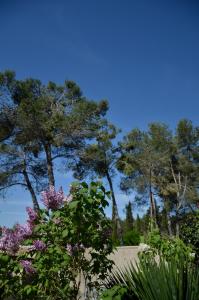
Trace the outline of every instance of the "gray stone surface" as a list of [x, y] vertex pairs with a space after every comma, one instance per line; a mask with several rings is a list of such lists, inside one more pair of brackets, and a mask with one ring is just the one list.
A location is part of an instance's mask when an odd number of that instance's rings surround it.
[[[113, 268], [123, 268], [129, 264], [129, 262], [131, 262], [135, 265], [138, 260], [138, 246], [120, 246], [122, 247], [117, 247], [115, 250], [115, 251], [108, 257], [114, 261], [115, 265]], [[88, 297], [85, 297], [86, 292], [83, 277], [81, 282], [79, 296], [80, 296], [80, 300], [88, 300]], [[90, 298], [89, 299], [93, 300], [98, 299], [94, 296]]]

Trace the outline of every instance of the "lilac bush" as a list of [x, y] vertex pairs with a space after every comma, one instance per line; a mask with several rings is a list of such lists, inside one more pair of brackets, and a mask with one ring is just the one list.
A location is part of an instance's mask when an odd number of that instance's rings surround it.
[[20, 263], [24, 269], [27, 274], [32, 274], [36, 273], [36, 271], [34, 267], [32, 266], [32, 262], [27, 260], [21, 260]]
[[2, 229], [2, 236], [0, 240], [0, 250], [5, 251], [6, 251], [11, 254], [15, 254], [15, 252], [19, 250], [19, 247], [23, 240], [28, 237], [31, 236], [32, 232], [32, 226], [28, 222], [24, 225], [16, 224], [14, 228], [12, 229], [11, 229], [4, 227]]
[[[103, 210], [108, 203], [106, 197], [109, 195], [100, 184], [93, 183], [89, 186], [84, 183], [73, 186], [72, 194], [66, 197], [61, 188], [57, 191], [52, 186], [46, 191], [42, 192], [42, 198], [45, 208], [36, 213], [33, 209], [27, 207], [28, 219], [26, 224], [22, 226], [18, 224], [12, 229], [3, 228], [0, 240], [0, 249], [4, 251], [0, 255], [0, 275], [0, 290], [5, 298], [10, 296], [24, 300], [27, 299], [64, 299], [73, 300], [78, 299], [78, 292], [80, 284], [76, 278], [82, 278], [82, 274], [88, 284], [88, 290], [92, 288], [99, 289], [101, 280], [103, 281], [107, 273], [111, 269], [112, 263], [107, 257], [112, 251], [112, 242], [109, 236], [105, 233], [110, 230], [110, 223], [106, 218]], [[18, 251], [20, 247], [28, 250], [24, 251]]]
[[71, 256], [73, 255], [80, 250], [81, 252], [81, 250], [85, 250], [85, 246], [84, 248], [83, 244], [74, 244], [76, 245], [67, 244], [66, 247], [66, 249], [69, 255]]
[[35, 240], [33, 243], [34, 249], [38, 251], [42, 251], [46, 249], [47, 246], [46, 245], [42, 240]]

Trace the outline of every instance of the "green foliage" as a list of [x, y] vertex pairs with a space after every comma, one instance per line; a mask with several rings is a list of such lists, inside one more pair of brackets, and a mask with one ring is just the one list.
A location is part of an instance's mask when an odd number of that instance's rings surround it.
[[185, 243], [191, 246], [196, 254], [196, 260], [199, 264], [199, 211], [196, 212], [187, 214], [182, 220], [181, 225], [180, 236]]
[[[34, 249], [19, 253], [15, 256], [10, 256], [3, 254], [0, 257], [1, 262], [0, 273], [0, 287], [3, 297], [13, 296], [17, 299], [69, 299], [73, 300], [77, 298], [80, 280], [79, 280], [81, 273], [83, 277], [88, 290], [93, 288], [97, 289], [100, 288], [101, 281], [107, 276], [107, 272], [111, 270], [112, 262], [107, 257], [112, 251], [112, 242], [108, 234], [110, 230], [110, 223], [105, 216], [104, 209], [108, 203], [106, 199], [108, 194], [101, 184], [92, 182], [90, 186], [85, 183], [73, 185], [71, 189], [72, 197], [72, 202], [65, 202], [63, 206], [57, 210], [40, 210], [40, 216], [34, 228], [32, 236], [23, 244], [33, 246], [33, 241], [39, 240], [46, 244], [46, 248], [40, 251]], [[28, 274], [24, 271], [19, 262], [23, 260], [27, 260], [31, 262], [35, 271]]]
[[23, 80], [17, 80], [14, 72], [7, 71], [0, 74], [0, 148], [1, 155], [0, 160], [0, 189], [6, 190], [12, 186], [19, 185], [28, 189], [31, 194], [34, 206], [38, 208], [37, 193], [39, 192], [49, 184], [54, 186], [55, 182], [54, 169], [56, 164], [57, 158], [65, 158], [65, 166], [68, 166], [68, 162], [84, 147], [88, 140], [95, 138], [96, 134], [104, 120], [104, 116], [108, 108], [108, 103], [104, 100], [98, 103], [89, 100], [83, 97], [79, 87], [72, 81], [66, 81], [61, 86], [51, 82], [46, 85], [42, 84], [39, 80], [30, 78]]
[[134, 229], [133, 229], [126, 231], [123, 236], [124, 245], [127, 246], [139, 245], [140, 241], [140, 235], [138, 231]]
[[128, 291], [126, 287], [119, 286], [116, 285], [111, 288], [103, 292], [99, 299], [100, 300], [128, 300], [133, 299], [128, 296]]
[[90, 143], [81, 150], [83, 151], [78, 151], [76, 156], [71, 166], [73, 173], [74, 177], [78, 179], [84, 179], [82, 178], [97, 176], [101, 178], [105, 178], [108, 182], [111, 193], [112, 207], [112, 217], [113, 229], [112, 233], [113, 239], [114, 244], [121, 244], [122, 238], [121, 226], [119, 216], [114, 190], [113, 183], [113, 178], [115, 174], [115, 165], [118, 158], [119, 152], [118, 146], [114, 145], [114, 140], [119, 132], [119, 131], [114, 125], [104, 122], [100, 128], [96, 133], [94, 143]]
[[125, 207], [126, 216], [125, 219], [125, 230], [129, 230], [133, 228], [134, 222], [132, 208], [132, 204], [129, 200], [129, 202]]
[[[154, 195], [158, 195], [158, 197], [162, 202], [167, 224], [170, 223], [170, 215], [175, 215], [176, 226], [175, 233], [179, 236], [179, 221], [183, 210], [193, 208], [198, 201], [199, 197], [197, 186], [199, 182], [199, 163], [198, 149], [199, 135], [198, 127], [194, 127], [191, 121], [185, 120], [181, 120], [178, 124], [174, 134], [170, 131], [167, 125], [159, 123], [155, 123], [149, 124], [147, 131], [142, 131], [138, 129], [133, 129], [130, 133], [125, 136], [121, 145], [121, 155], [117, 163], [118, 170], [122, 172], [124, 176], [121, 182], [121, 189], [128, 191], [136, 191], [136, 195], [135, 202], [139, 205], [146, 205], [150, 207], [150, 217], [154, 222], [158, 223], [157, 209], [155, 203], [155, 199]], [[171, 236], [171, 229], [168, 225], [168, 231]]]
[[147, 254], [152, 255], [153, 258], [155, 255], [159, 255], [164, 258], [168, 261], [174, 259], [177, 261], [183, 260], [188, 261], [193, 261], [193, 257], [192, 252], [193, 254], [193, 249], [185, 244], [180, 238], [164, 236], [161, 236], [158, 229], [156, 229], [151, 232], [148, 235], [146, 242], [150, 247], [150, 249], [146, 251], [149, 253]]
[[177, 262], [174, 258], [169, 262], [163, 259], [158, 262], [153, 259], [142, 259], [136, 267], [132, 263], [124, 269], [113, 271], [106, 282], [106, 287], [111, 288], [116, 285], [117, 286], [126, 287], [129, 296], [134, 295], [135, 296], [129, 299], [148, 300], [158, 300], [162, 299], [167, 300], [194, 300], [198, 299], [199, 291], [199, 270], [193, 265], [187, 263], [181, 258], [181, 260]]

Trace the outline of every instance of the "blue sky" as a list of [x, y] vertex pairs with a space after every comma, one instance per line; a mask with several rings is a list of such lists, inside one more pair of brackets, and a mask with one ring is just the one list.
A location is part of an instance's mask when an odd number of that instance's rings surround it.
[[[148, 123], [155, 121], [167, 122], [173, 129], [179, 119], [185, 117], [191, 119], [196, 125], [198, 120], [199, 94], [199, 1], [187, 0], [161, 0], [157, 1], [149, 0], [87, 0], [81, 1], [57, 0], [30, 1], [16, 0], [0, 0], [0, 70], [11, 69], [16, 71], [18, 78], [34, 77], [46, 82], [50, 80], [61, 83], [66, 79], [71, 79], [77, 82], [87, 97], [95, 100], [108, 99], [110, 104], [109, 119], [122, 129], [124, 133], [135, 127], [146, 129]], [[28, 193], [18, 189], [14, 189], [7, 195], [5, 200], [0, 200], [0, 225], [11, 225], [15, 222], [24, 220], [24, 209], [26, 205], [31, 204]], [[58, 177], [57, 184], [66, 186], [71, 180], [70, 174], [63, 174]], [[117, 189], [120, 211], [128, 199]]]

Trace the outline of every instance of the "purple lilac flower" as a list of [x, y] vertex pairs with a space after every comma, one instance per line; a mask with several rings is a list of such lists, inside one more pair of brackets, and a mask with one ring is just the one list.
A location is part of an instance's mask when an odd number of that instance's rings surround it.
[[31, 235], [32, 233], [32, 229], [29, 223], [27, 223], [24, 225], [16, 224], [14, 228], [12, 229], [11, 229], [4, 227], [2, 229], [2, 236], [0, 239], [0, 249], [4, 251], [6, 251], [12, 254], [13, 254], [19, 250], [20, 243], [27, 237]]
[[62, 188], [60, 188], [58, 192], [56, 192], [54, 186], [50, 186], [49, 189], [50, 190], [44, 191], [42, 193], [42, 201], [46, 207], [47, 209], [51, 209], [54, 210], [60, 208], [63, 203], [64, 199], [64, 194]]
[[46, 245], [43, 241], [39, 240], [35, 240], [33, 243], [35, 250], [42, 251], [46, 249]]
[[29, 220], [32, 224], [37, 218], [38, 217], [37, 213], [34, 211], [35, 210], [29, 207], [26, 207], [26, 211], [27, 211], [29, 218]]
[[69, 255], [72, 256], [76, 251], [80, 250], [84, 250], [86, 248], [82, 245], [84, 244], [76, 244], [72, 246], [71, 244], [67, 244], [66, 249]]
[[8, 229], [10, 228], [3, 227], [2, 230], [2, 236], [0, 240], [0, 249], [4, 251], [6, 251], [12, 254], [14, 254], [17, 250], [18, 252], [20, 240], [19, 237], [13, 229]]
[[17, 224], [15, 227], [16, 234], [18, 235], [19, 239], [23, 240], [26, 237], [31, 236], [33, 227], [31, 223], [30, 222], [26, 222], [28, 223], [24, 223], [26, 224], [24, 225]]
[[21, 260], [20, 263], [23, 267], [26, 273], [29, 274], [34, 274], [36, 271], [34, 267], [33, 267], [31, 262], [27, 260]]

